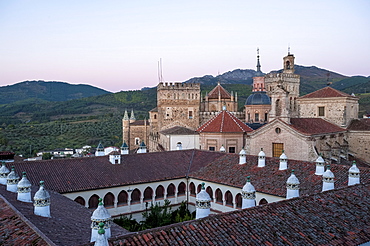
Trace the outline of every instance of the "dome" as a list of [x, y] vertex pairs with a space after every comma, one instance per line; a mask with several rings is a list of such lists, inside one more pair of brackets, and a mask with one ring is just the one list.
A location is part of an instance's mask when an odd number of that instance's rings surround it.
[[111, 218], [111, 216], [108, 211], [103, 205], [102, 200], [103, 199], [99, 198], [99, 203], [98, 207], [93, 213], [91, 217], [91, 220], [94, 221], [103, 221], [107, 220]]
[[40, 185], [39, 190], [35, 193], [34, 198], [35, 202], [37, 201], [41, 201], [46, 200], [47, 202], [50, 198], [50, 194], [49, 196], [48, 190], [47, 192], [44, 188], [44, 181], [40, 181]]
[[265, 153], [264, 154], [262, 147], [261, 150], [258, 155], [260, 157], [265, 157], [266, 156]]
[[360, 173], [360, 171], [357, 166], [355, 161], [353, 161], [353, 164], [349, 170], [350, 173]]
[[31, 187], [31, 184], [29, 180], [27, 179], [26, 174], [27, 173], [23, 172], [23, 176], [21, 180], [19, 182], [17, 186], [19, 188], [27, 188]]
[[258, 91], [256, 92], [252, 92], [252, 93], [247, 99], [245, 105], [271, 105], [271, 101], [269, 97], [266, 93], [267, 92], [262, 91]]
[[250, 179], [248, 175], [247, 180], [247, 181], [245, 185], [243, 186], [242, 191], [249, 193], [255, 192], [256, 191], [254, 187], [250, 182]]
[[315, 163], [316, 162], [317, 163], [324, 164], [325, 162], [321, 155], [316, 159]]
[[323, 177], [324, 178], [334, 178], [334, 174], [333, 173], [330, 169], [328, 169], [324, 172]]
[[209, 195], [205, 190], [201, 190], [196, 196], [196, 200], [202, 202], [211, 201], [211, 199]]
[[20, 178], [16, 172], [15, 173], [14, 167], [15, 166], [13, 166], [10, 173], [7, 175], [7, 179], [10, 180], [19, 180]]
[[0, 176], [2, 176], [6, 177], [9, 173], [10, 172], [8, 168], [6, 167], [5, 162], [3, 162], [1, 167], [0, 170]]

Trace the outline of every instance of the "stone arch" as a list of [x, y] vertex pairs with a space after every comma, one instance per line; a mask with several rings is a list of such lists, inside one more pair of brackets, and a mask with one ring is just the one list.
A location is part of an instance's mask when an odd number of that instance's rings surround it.
[[108, 192], [104, 197], [103, 201], [104, 207], [108, 208], [113, 207], [114, 207], [114, 201], [115, 199], [114, 195], [110, 192]]
[[158, 199], [163, 199], [164, 197], [164, 187], [161, 185], [159, 185], [156, 189], [155, 197], [156, 201]]
[[225, 197], [226, 205], [231, 206], [233, 206], [233, 197], [232, 193], [228, 190], [227, 192], [226, 190]]
[[131, 203], [139, 203], [141, 199], [141, 194], [140, 190], [136, 188], [136, 189], [133, 190], [131, 194]]
[[211, 187], [209, 185], [206, 189], [206, 191], [209, 195], [212, 200], [213, 200], [213, 191]]
[[186, 186], [184, 182], [181, 182], [178, 186], [178, 196], [184, 196], [186, 192]]
[[167, 190], [167, 197], [174, 197], [175, 195], [175, 185], [171, 183], [171, 184], [168, 185]]
[[123, 206], [128, 204], [128, 193], [126, 191], [122, 190], [119, 194], [118, 197], [118, 201], [117, 205], [119, 206]]
[[144, 201], [152, 201], [153, 197], [153, 189], [151, 187], [147, 187], [144, 191]]
[[242, 208], [242, 196], [239, 192], [235, 197], [236, 208]]
[[202, 185], [200, 183], [197, 188], [197, 192], [198, 194], [201, 190]]
[[263, 198], [259, 201], [259, 205], [268, 204], [268, 201], [264, 198]]
[[99, 196], [95, 194], [93, 195], [89, 198], [88, 204], [88, 208], [90, 209], [94, 209], [98, 207], [99, 200]]
[[84, 198], [83, 198], [80, 196], [78, 196], [78, 197], [74, 199], [74, 201], [82, 205], [83, 206], [85, 206], [86, 202], [85, 202]]
[[215, 193], [216, 203], [224, 204], [223, 203], [223, 201], [222, 196], [223, 198], [222, 193], [222, 192], [219, 188], [217, 189], [216, 189]]
[[190, 194], [191, 196], [195, 196], [196, 195], [196, 191], [195, 186], [193, 182], [191, 182], [189, 186]]

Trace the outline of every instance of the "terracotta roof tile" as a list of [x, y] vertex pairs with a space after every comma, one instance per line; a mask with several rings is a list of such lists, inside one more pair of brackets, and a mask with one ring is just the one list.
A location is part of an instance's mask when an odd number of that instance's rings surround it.
[[353, 119], [347, 128], [348, 130], [363, 131], [370, 131], [370, 118], [364, 118], [362, 119]]
[[[198, 179], [227, 185], [242, 188], [246, 181], [246, 176], [251, 176], [251, 181], [257, 192], [259, 192], [284, 197], [286, 196], [286, 182], [291, 173], [291, 170], [294, 169], [296, 175], [300, 182], [300, 195], [306, 195], [321, 192], [322, 188], [322, 176], [315, 175], [315, 163], [288, 159], [288, 170], [279, 170], [279, 158], [266, 157], [266, 166], [261, 168], [257, 166], [258, 161], [257, 156], [247, 156], [247, 164], [239, 165], [239, 154], [227, 154], [215, 160], [199, 170], [194, 172], [190, 173], [190, 177]], [[335, 187], [342, 187], [347, 186], [348, 178], [348, 170], [351, 166], [332, 164], [331, 169], [335, 176]], [[360, 168], [361, 174], [361, 182], [370, 183], [370, 168]]]
[[303, 133], [306, 134], [314, 135], [319, 134], [323, 134], [340, 132], [344, 132], [347, 130], [320, 118], [292, 118], [290, 119], [291, 125], [292, 127], [298, 131]]
[[152, 153], [121, 155], [121, 164], [110, 164], [108, 156], [91, 157], [67, 159], [61, 159], [13, 163], [15, 169], [19, 174], [23, 171], [27, 171], [27, 176], [32, 184], [38, 184], [39, 180], [44, 180], [47, 185], [47, 188], [61, 193], [112, 187], [145, 182], [151, 182], [164, 180], [185, 177], [188, 171], [195, 171], [222, 155], [222, 153], [196, 150], [184, 150], [182, 151], [156, 152]]
[[291, 199], [237, 211], [209, 216], [205, 218], [130, 234], [110, 240], [111, 245], [128, 245], [132, 241], [142, 246], [140, 238], [149, 235], [153, 238], [168, 238], [167, 242], [160, 239], [161, 245], [178, 245], [174, 242], [182, 242], [186, 245], [357, 245], [370, 241], [370, 215], [369, 211], [370, 205], [370, 184], [354, 186]]
[[161, 131], [161, 134], [168, 135], [192, 135], [197, 134], [196, 131], [192, 130], [188, 128], [179, 126], [177, 126]]
[[355, 98], [355, 97], [348, 94], [335, 89], [331, 87], [325, 87], [323, 88], [308, 94], [300, 97], [301, 98], [322, 98], [339, 97], [350, 97]]
[[228, 111], [224, 110], [220, 112], [214, 117], [205, 123], [196, 130], [200, 133], [205, 132], [215, 132], [219, 133], [223, 132], [236, 133], [241, 132], [239, 133], [244, 133], [253, 131], [254, 130], [245, 124], [235, 116]]
[[222, 99], [231, 99], [231, 97], [230, 93], [225, 90], [219, 83], [215, 88], [208, 93], [208, 98], [211, 99], [218, 99], [220, 94], [221, 98]]

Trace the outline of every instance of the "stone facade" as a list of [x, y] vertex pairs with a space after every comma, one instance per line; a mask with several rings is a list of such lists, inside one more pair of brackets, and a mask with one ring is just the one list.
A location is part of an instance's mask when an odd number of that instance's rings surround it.
[[244, 147], [245, 143], [245, 138], [246, 134], [242, 133], [204, 133], [200, 134], [200, 143], [201, 149], [208, 150], [219, 151], [222, 145], [226, 150], [226, 152], [231, 153], [237, 153]]
[[358, 98], [350, 96], [346, 97], [342, 97], [312, 98], [298, 98], [299, 106], [299, 117], [304, 118], [322, 118], [336, 125], [344, 127], [348, 126], [352, 119], [356, 119], [358, 116]]

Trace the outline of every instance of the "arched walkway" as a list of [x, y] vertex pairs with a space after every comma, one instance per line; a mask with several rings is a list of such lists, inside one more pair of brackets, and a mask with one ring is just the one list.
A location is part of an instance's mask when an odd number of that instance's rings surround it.
[[117, 205], [120, 206], [124, 206], [128, 204], [128, 193], [126, 191], [122, 190], [119, 194], [118, 197], [118, 201]]
[[95, 193], [94, 195], [92, 195], [89, 199], [88, 205], [89, 204], [88, 208], [90, 209], [94, 209], [98, 207], [99, 200], [98, 202], [99, 197], [99, 195], [98, 197]]
[[175, 195], [175, 185], [171, 183], [167, 188], [167, 197], [174, 197]]
[[136, 188], [136, 189], [132, 191], [131, 198], [131, 203], [140, 203], [141, 194], [140, 190]]
[[111, 192], [107, 193], [104, 197], [103, 201], [104, 205], [104, 207], [109, 208], [114, 207], [114, 202], [115, 198], [113, 194]]
[[83, 206], [85, 206], [86, 203], [84, 199], [80, 196], [78, 196], [74, 201], [82, 205]]
[[159, 185], [156, 190], [155, 198], [156, 200], [159, 199], [163, 199], [164, 197], [164, 187], [161, 185]]
[[145, 202], [150, 201], [152, 201], [153, 191], [153, 189], [151, 187], [147, 187], [144, 191], [144, 200]]

